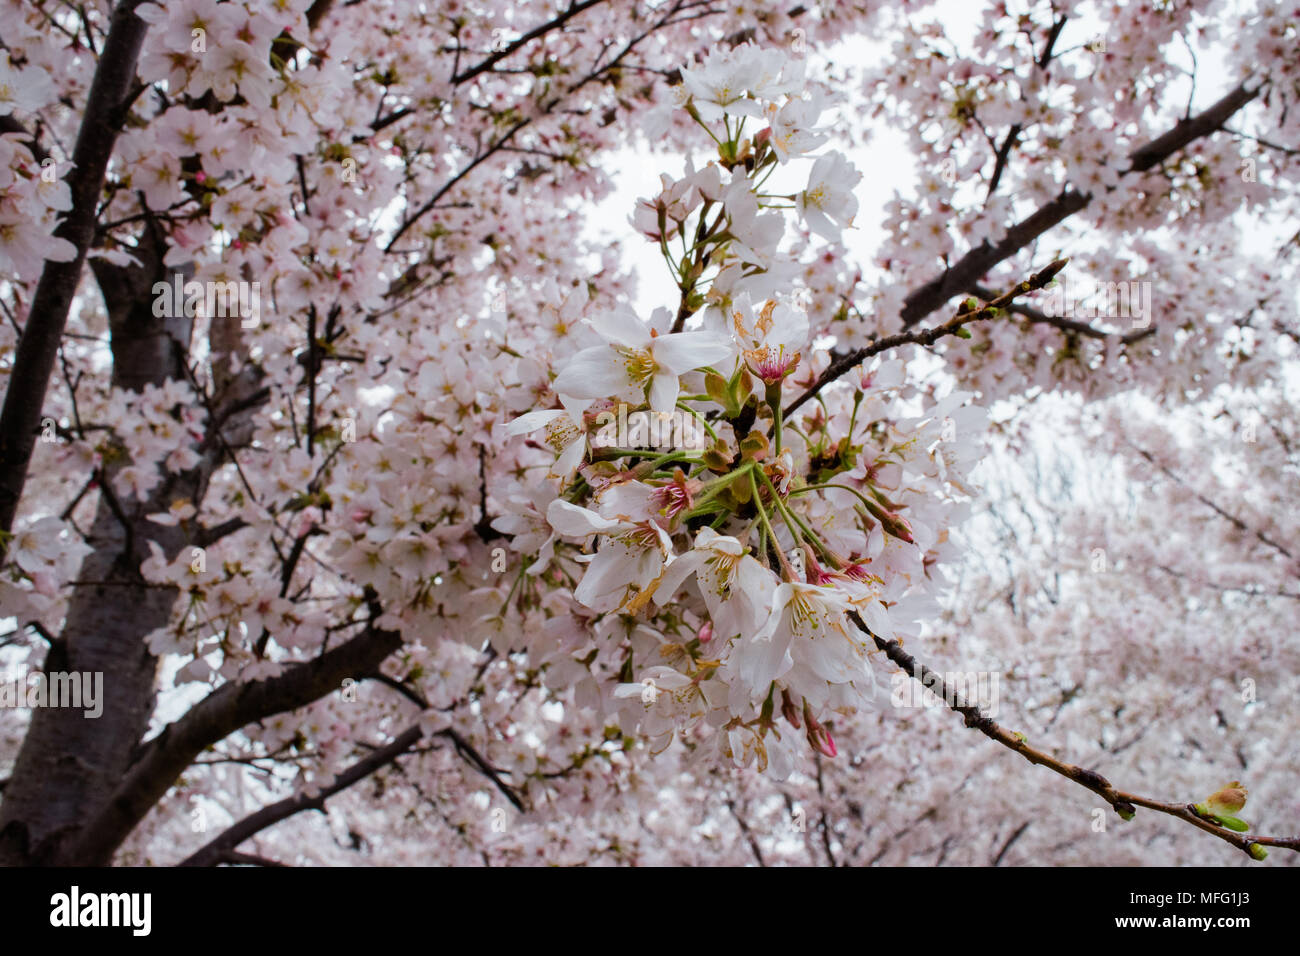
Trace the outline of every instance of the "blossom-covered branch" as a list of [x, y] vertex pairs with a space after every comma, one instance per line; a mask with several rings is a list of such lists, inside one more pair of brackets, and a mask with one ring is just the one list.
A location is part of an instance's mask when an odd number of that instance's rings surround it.
[[[1102, 797], [1125, 820], [1131, 820], [1139, 806], [1176, 817], [1235, 846], [1257, 861], [1267, 857], [1266, 845], [1300, 851], [1300, 837], [1242, 836], [1239, 831], [1220, 824], [1209, 810], [1195, 804], [1168, 803], [1119, 790], [1097, 772], [1068, 763], [1030, 745], [1024, 735], [1006, 730], [967, 701], [939, 675], [904, 651], [898, 640], [885, 640], [871, 633], [876, 646], [882, 651], [910, 677], [918, 681], [964, 718], [965, 724], [1020, 755], [1033, 764], [1043, 766]], [[866, 626], [860, 619], [857, 624], [865, 630]]]
[[786, 407], [785, 414], [789, 415], [813, 397], [826, 385], [872, 356], [909, 344], [928, 346], [948, 335], [969, 336], [969, 332], [963, 332], [964, 327], [972, 322], [995, 318], [1005, 310], [1009, 310], [1016, 298], [1047, 286], [1065, 266], [1067, 260], [1058, 259], [1006, 292], [990, 298], [982, 306], [973, 300], [968, 300], [953, 318], [940, 325], [918, 331], [907, 331], [883, 338], [853, 352], [837, 355], [813, 385]]

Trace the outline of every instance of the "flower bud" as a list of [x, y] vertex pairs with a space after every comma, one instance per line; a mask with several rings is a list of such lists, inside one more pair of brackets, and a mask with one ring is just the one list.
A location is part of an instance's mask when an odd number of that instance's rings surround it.
[[808, 742], [814, 750], [830, 758], [834, 758], [837, 753], [836, 746], [829, 732], [813, 715], [810, 707], [805, 699], [803, 712]]
[[866, 506], [868, 510], [880, 523], [884, 532], [907, 543], [915, 543], [911, 531], [910, 526], [904, 518], [867, 499]]
[[1248, 791], [1239, 781], [1232, 781], [1208, 798], [1206, 802], [1211, 813], [1218, 815], [1224, 814], [1235, 815], [1245, 806]]
[[1200, 815], [1211, 819], [1219, 825], [1237, 832], [1246, 832], [1250, 828], [1248, 823], [1235, 816], [1246, 805], [1247, 791], [1239, 781], [1232, 781], [1210, 796], [1204, 803], [1196, 804], [1194, 809]]
[[798, 710], [796, 706], [790, 697], [788, 689], [783, 688], [782, 693], [782, 715], [796, 730], [801, 728]]

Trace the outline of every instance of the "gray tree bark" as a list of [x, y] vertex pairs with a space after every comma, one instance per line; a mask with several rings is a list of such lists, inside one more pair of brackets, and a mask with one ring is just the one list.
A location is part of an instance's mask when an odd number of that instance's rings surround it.
[[[154, 710], [156, 661], [142, 638], [168, 621], [177, 596], [175, 590], [147, 586], [139, 571], [152, 538], [172, 557], [188, 542], [185, 531], [148, 522], [145, 515], [165, 510], [177, 498], [200, 500], [214, 459], [210, 455], [190, 473], [166, 476], [143, 501], [114, 495], [111, 477], [128, 463], [122, 459], [103, 465], [99, 477], [101, 494], [90, 534], [93, 551], [83, 560], [63, 631], [46, 656], [44, 671], [103, 673], [103, 714], [94, 720], [75, 708], [36, 708], [0, 808], [0, 864], [68, 862], [59, 849], [87, 819], [88, 808], [101, 805], [123, 774]], [[121, 269], [96, 260], [95, 272], [107, 307], [112, 341], [114, 386], [135, 391], [183, 376], [193, 320], [184, 316], [158, 318], [153, 315], [151, 286], [163, 277], [163, 240], [149, 230], [136, 253], [147, 265]]]

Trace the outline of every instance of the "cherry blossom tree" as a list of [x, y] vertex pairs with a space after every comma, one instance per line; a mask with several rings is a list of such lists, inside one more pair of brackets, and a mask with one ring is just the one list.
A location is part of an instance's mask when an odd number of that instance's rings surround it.
[[[0, 863], [539, 863], [801, 864], [1294, 863], [1300, 807], [1291, 752], [1300, 690], [1296, 267], [1300, 126], [1300, 5], [1292, 2], [988, 2], [966, 23], [943, 5], [635, 0], [433, 3], [304, 0], [12, 1], [0, 20], [0, 602], [0, 695]], [[630, 149], [678, 156], [625, 212], [633, 236], [662, 260], [645, 276], [594, 214]], [[917, 185], [866, 224], [858, 193], [889, 157], [869, 137], [885, 127], [905, 134]], [[50, 694], [66, 674], [102, 674], [101, 713], [57, 705]]]

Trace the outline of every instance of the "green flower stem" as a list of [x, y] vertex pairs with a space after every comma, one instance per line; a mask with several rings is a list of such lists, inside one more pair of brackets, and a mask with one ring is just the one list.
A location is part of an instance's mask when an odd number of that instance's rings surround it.
[[574, 504], [589, 488], [585, 479], [579, 474], [571, 487], [564, 493], [564, 499]]
[[803, 532], [806, 528], [801, 529], [800, 524], [786, 506], [770, 478], [763, 469], [759, 468], [757, 474], [771, 495], [773, 503], [797, 543], [803, 540]]
[[613, 460], [624, 457], [636, 457], [650, 460], [656, 468], [663, 463], [677, 459], [688, 459], [700, 453], [690, 450], [681, 449], [659, 456], [652, 458], [649, 450], [610, 446], [593, 449], [591, 457], [593, 461]]
[[830, 488], [836, 488], [847, 491], [859, 498], [870, 511], [872, 507], [880, 507], [878, 503], [869, 502], [863, 495], [850, 487], [833, 483], [825, 483], [823, 484], [817, 484], [807, 485], [790, 493], [792, 495]]
[[858, 411], [864, 396], [863, 391], [855, 391], [854, 398], [854, 404], [847, 433], [848, 441], [852, 444], [852, 437]]
[[685, 460], [694, 461], [697, 459], [693, 456], [700, 454], [689, 450], [681, 449], [658, 457], [651, 461], [652, 470], [656, 470], [662, 465], [668, 462]]
[[814, 444], [803, 431], [796, 426], [790, 423], [783, 422], [782, 429], [790, 431], [802, 438], [807, 445], [811, 448]]
[[765, 399], [773, 414], [774, 426], [774, 453], [777, 458], [782, 454], [782, 420], [781, 387], [780, 382], [766, 386]]
[[787, 526], [798, 540], [805, 540], [813, 545], [820, 554], [837, 570], [840, 566], [838, 559], [804, 520], [790, 509], [778, 494], [774, 485], [766, 473], [759, 469], [759, 474], [769, 490]]
[[778, 167], [775, 152], [769, 151], [767, 157], [764, 161], [763, 165], [766, 169], [761, 178], [755, 182], [754, 187], [756, 193], [760, 190], [767, 180]]
[[777, 543], [777, 538], [771, 526], [767, 513], [762, 504], [758, 486], [751, 469], [750, 478], [754, 504], [763, 527], [772, 541], [773, 549], [776, 553], [784, 575], [789, 582], [798, 582], [798, 577], [786, 556]]
[[[715, 442], [720, 441], [719, 437], [716, 432], [702, 415], [692, 408], [680, 401], [679, 401], [676, 406], [691, 415], [699, 422]], [[707, 395], [703, 398], [708, 399]]]
[[693, 102], [688, 102], [685, 107], [687, 112], [716, 144], [721, 147], [722, 143], [716, 136], [705, 122], [702, 120], [694, 106]]
[[693, 508], [684, 516], [688, 519], [699, 512], [702, 506], [708, 503], [719, 493], [734, 481], [751, 471], [754, 463], [748, 463], [737, 470], [712, 482], [707, 485], [700, 496], [696, 498]]
[[673, 275], [679, 287], [682, 285], [682, 275], [681, 270], [675, 260], [668, 246], [667, 241], [661, 229], [660, 238], [660, 242], [661, 252]]
[[504, 616], [518, 588], [526, 573], [527, 569], [534, 560], [530, 557], [522, 562], [520, 570], [516, 576], [511, 588], [501, 606], [498, 616]]

